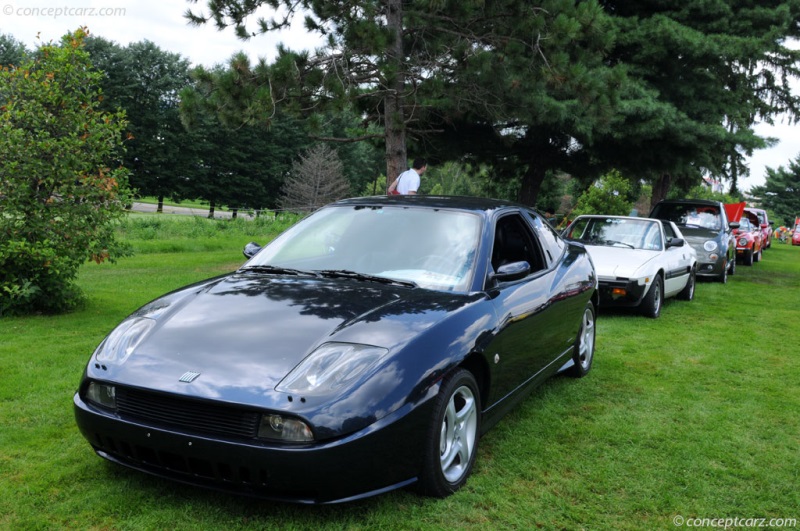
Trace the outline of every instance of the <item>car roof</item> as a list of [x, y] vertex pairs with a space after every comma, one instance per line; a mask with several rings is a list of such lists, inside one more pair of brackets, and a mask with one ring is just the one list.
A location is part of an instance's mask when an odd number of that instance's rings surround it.
[[659, 223], [667, 222], [666, 221], [658, 218], [643, 217], [637, 216], [615, 215], [591, 214], [584, 214], [576, 217], [575, 220], [582, 218], [586, 218], [605, 219], [609, 218], [622, 219], [640, 220]]
[[426, 208], [442, 208], [469, 211], [477, 213], [489, 214], [493, 211], [508, 208], [519, 208], [531, 210], [535, 209], [515, 202], [497, 199], [461, 196], [440, 196], [418, 195], [408, 195], [406, 196], [375, 196], [344, 199], [331, 204], [330, 206], [412, 206]]
[[657, 204], [698, 204], [712, 206], [720, 206], [721, 202], [716, 200], [694, 199], [666, 199], [661, 201]]

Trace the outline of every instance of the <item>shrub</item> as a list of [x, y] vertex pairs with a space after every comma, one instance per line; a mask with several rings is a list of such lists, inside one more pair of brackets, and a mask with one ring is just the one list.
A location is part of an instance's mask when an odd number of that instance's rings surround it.
[[617, 171], [613, 170], [602, 177], [579, 196], [576, 205], [571, 214], [573, 217], [584, 214], [617, 215], [627, 215], [632, 211], [633, 201], [628, 197], [632, 188], [630, 182]]
[[0, 70], [0, 314], [65, 311], [74, 307], [82, 300], [75, 281], [79, 266], [90, 259], [97, 261], [112, 260], [125, 253], [125, 247], [115, 240], [114, 220], [120, 217], [128, 200], [127, 170], [115, 166], [114, 157], [121, 145], [125, 121], [122, 115], [102, 112], [97, 109], [102, 96], [98, 87], [101, 75], [93, 69], [83, 46], [86, 30], [80, 29], [65, 36], [60, 45], [45, 45], [40, 48], [34, 59]]

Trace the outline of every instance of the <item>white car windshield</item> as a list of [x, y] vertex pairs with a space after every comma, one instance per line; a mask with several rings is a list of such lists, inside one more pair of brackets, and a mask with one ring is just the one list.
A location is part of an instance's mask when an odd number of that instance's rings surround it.
[[623, 247], [634, 249], [655, 250], [662, 250], [663, 246], [661, 231], [656, 221], [632, 218], [622, 218], [610, 217], [596, 218], [590, 217], [588, 218], [578, 218], [571, 226], [567, 237], [591, 245]]
[[478, 215], [457, 211], [397, 206], [330, 206], [317, 211], [282, 234], [251, 259], [244, 267], [272, 267], [330, 274], [354, 273], [413, 283], [422, 288], [450, 291], [466, 291], [470, 285], [475, 262], [482, 220]]

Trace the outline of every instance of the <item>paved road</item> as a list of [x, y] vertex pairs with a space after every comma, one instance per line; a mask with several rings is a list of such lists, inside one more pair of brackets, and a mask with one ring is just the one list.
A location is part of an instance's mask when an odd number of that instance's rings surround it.
[[[209, 208], [194, 208], [177, 206], [163, 205], [163, 214], [191, 215], [208, 217], [209, 212]], [[150, 213], [155, 213], [157, 209], [156, 204], [134, 202], [131, 209], [132, 211]], [[229, 211], [215, 210], [214, 219], [228, 219], [232, 218], [232, 212]], [[248, 215], [240, 212], [238, 216], [247, 219], [252, 217]]]

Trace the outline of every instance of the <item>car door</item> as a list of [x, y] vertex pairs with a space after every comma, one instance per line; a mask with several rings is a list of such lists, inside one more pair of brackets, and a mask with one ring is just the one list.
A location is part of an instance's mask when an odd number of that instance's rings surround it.
[[678, 292], [683, 289], [688, 281], [692, 263], [688, 243], [684, 243], [682, 247], [669, 246], [669, 242], [674, 238], [682, 238], [677, 228], [672, 225], [672, 222], [662, 222], [665, 239], [664, 242], [665, 249], [663, 253], [664, 259], [665, 281], [665, 295], [670, 295]]
[[494, 340], [489, 344], [486, 353], [494, 365], [493, 378], [488, 406], [494, 403], [530, 381], [537, 375], [548, 374], [554, 360], [570, 346], [566, 340], [573, 334], [570, 325], [577, 323], [578, 318], [571, 319], [566, 316], [569, 311], [568, 297], [561, 300], [554, 296], [554, 286], [558, 286], [558, 267], [550, 267], [543, 252], [543, 248], [526, 220], [518, 212], [500, 218], [496, 221], [491, 267], [496, 271], [505, 264], [526, 261], [531, 265], [531, 271], [525, 278], [497, 283], [487, 290], [492, 299], [499, 322]]

